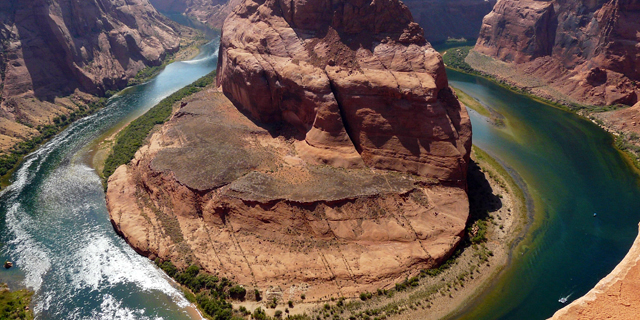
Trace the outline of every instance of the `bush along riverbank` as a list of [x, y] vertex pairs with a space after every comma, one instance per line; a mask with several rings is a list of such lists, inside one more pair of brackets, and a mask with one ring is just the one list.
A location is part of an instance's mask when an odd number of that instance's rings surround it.
[[34, 151], [40, 146], [62, 131], [73, 122], [81, 118], [85, 117], [94, 113], [106, 105], [107, 98], [100, 98], [85, 104], [78, 104], [76, 109], [70, 113], [57, 116], [53, 118], [51, 124], [39, 126], [36, 128], [39, 134], [24, 141], [19, 142], [12, 147], [9, 151], [4, 154], [0, 155], [0, 175], [2, 178], [2, 187], [6, 186], [10, 183], [9, 178], [25, 156]]
[[447, 68], [460, 72], [477, 76], [482, 77], [499, 85], [511, 91], [525, 96], [536, 101], [577, 114], [588, 119], [610, 133], [614, 136], [614, 141], [613, 146], [624, 154], [629, 161], [640, 171], [640, 140], [633, 133], [617, 130], [605, 120], [607, 116], [602, 116], [607, 112], [628, 108], [629, 106], [619, 104], [604, 106], [585, 105], [563, 100], [551, 100], [535, 95], [524, 88], [520, 88], [515, 84], [499, 78], [491, 74], [477, 70], [467, 63], [466, 59], [473, 47], [474, 46], [461, 46], [459, 47], [449, 47], [446, 51], [442, 52], [443, 60]]
[[156, 125], [161, 124], [169, 120], [173, 110], [173, 105], [184, 98], [200, 91], [210, 84], [215, 80], [215, 70], [209, 74], [172, 94], [161, 101], [144, 114], [133, 121], [126, 127], [116, 135], [116, 140], [111, 152], [107, 158], [102, 173], [105, 182], [120, 165], [129, 163], [133, 158], [137, 150], [143, 145], [145, 140], [151, 131]]

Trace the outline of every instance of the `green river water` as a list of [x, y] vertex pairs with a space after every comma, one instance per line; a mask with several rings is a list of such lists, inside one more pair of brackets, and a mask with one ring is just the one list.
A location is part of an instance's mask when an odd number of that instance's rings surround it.
[[525, 182], [534, 205], [533, 220], [524, 239], [514, 250], [510, 264], [479, 297], [467, 304], [453, 319], [546, 319], [563, 306], [558, 300], [569, 295], [569, 302], [583, 295], [605, 276], [621, 261], [636, 237], [640, 220], [640, 181], [631, 164], [612, 146], [613, 138], [594, 124], [574, 114], [535, 101], [525, 96], [514, 93], [485, 79], [448, 70], [450, 84], [505, 116], [506, 128], [498, 128], [470, 109], [473, 131], [473, 143], [515, 170]]
[[[13, 287], [25, 286], [35, 291], [33, 306], [37, 319], [193, 319], [193, 309], [172, 282], [148, 260], [136, 254], [114, 231], [109, 222], [101, 181], [86, 159], [94, 141], [115, 127], [146, 111], [164, 97], [213, 70], [216, 64], [218, 43], [214, 41], [204, 47], [200, 56], [191, 61], [171, 64], [151, 82], [127, 90], [111, 99], [106, 107], [94, 115], [78, 121], [28, 157], [14, 175], [14, 183], [0, 193], [0, 232], [2, 244], [1, 258], [16, 262], [14, 268], [0, 272], [0, 281], [7, 282]], [[562, 306], [557, 300], [572, 293], [570, 300], [585, 293], [620, 261], [636, 236], [640, 213], [640, 184], [632, 169], [612, 146], [612, 138], [593, 124], [573, 114], [541, 104], [511, 92], [483, 79], [449, 71], [450, 83], [506, 116], [506, 127], [500, 130], [471, 110], [474, 143], [518, 172], [526, 183], [534, 204], [533, 221], [525, 238], [515, 249], [511, 263], [487, 290], [453, 318], [463, 319], [545, 319]]]

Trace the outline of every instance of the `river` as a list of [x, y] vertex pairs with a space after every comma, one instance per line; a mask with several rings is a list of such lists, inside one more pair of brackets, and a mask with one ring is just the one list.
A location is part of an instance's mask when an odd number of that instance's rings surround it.
[[193, 319], [194, 309], [169, 278], [150, 261], [136, 253], [114, 231], [109, 221], [102, 184], [87, 155], [95, 148], [95, 140], [143, 113], [167, 96], [212, 71], [216, 66], [219, 41], [215, 40], [202, 47], [199, 56], [190, 61], [172, 63], [150, 82], [130, 88], [111, 98], [105, 107], [93, 115], [76, 122], [25, 159], [14, 175], [12, 184], [0, 194], [0, 232], [2, 244], [1, 259], [14, 261], [14, 268], [0, 272], [0, 281], [8, 283], [11, 288], [27, 287], [35, 292], [32, 305], [37, 319]]
[[[216, 65], [218, 41], [203, 46], [201, 55], [190, 61], [173, 63], [150, 82], [126, 90], [110, 99], [106, 107], [90, 117], [79, 120], [28, 157], [14, 175], [14, 183], [0, 194], [0, 232], [3, 245], [0, 258], [15, 261], [15, 268], [0, 272], [0, 280], [15, 288], [25, 286], [35, 291], [33, 305], [37, 319], [191, 319], [193, 309], [170, 280], [147, 259], [136, 254], [113, 230], [108, 218], [101, 181], [91, 166], [89, 157], [96, 140], [144, 112], [168, 95], [213, 70]], [[511, 92], [484, 79], [449, 71], [450, 83], [504, 115], [506, 127], [497, 128], [471, 110], [474, 143], [511, 167], [524, 179], [534, 202], [534, 219], [524, 240], [516, 247], [510, 264], [481, 295], [471, 302], [454, 319], [545, 319], [562, 306], [557, 299], [572, 294], [569, 301], [584, 294], [622, 259], [636, 235], [639, 212], [640, 184], [631, 167], [612, 146], [612, 137], [593, 124], [573, 114], [545, 105]]]
[[506, 127], [499, 128], [489, 123], [485, 118], [470, 110], [473, 132], [473, 143], [508, 165], [524, 179], [534, 204], [533, 221], [524, 239], [514, 250], [510, 264], [479, 297], [470, 302], [453, 319], [511, 319], [515, 320], [546, 319], [563, 306], [557, 299], [570, 295], [569, 302], [583, 295], [605, 276], [621, 261], [636, 237], [640, 220], [640, 181], [631, 164], [612, 146], [613, 138], [594, 124], [574, 114], [546, 105], [512, 92], [485, 79], [448, 70], [449, 83], [505, 116]]

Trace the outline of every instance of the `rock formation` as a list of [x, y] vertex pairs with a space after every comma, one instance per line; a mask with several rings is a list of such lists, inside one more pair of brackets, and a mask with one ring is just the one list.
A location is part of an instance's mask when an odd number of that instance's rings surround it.
[[637, 319], [640, 312], [640, 264], [640, 234], [636, 239], [632, 247], [629, 252], [625, 257], [608, 276], [603, 279], [591, 290], [585, 295], [555, 313], [550, 319], [555, 320], [587, 320], [596, 319], [629, 320]]
[[442, 59], [429, 45], [406, 7], [398, 0], [325, 2], [320, 0], [290, 2], [245, 0], [224, 22], [217, 79], [225, 95], [211, 88], [182, 101], [170, 121], [153, 135], [128, 166], [120, 166], [108, 181], [107, 202], [113, 225], [134, 248], [144, 255], [170, 260], [182, 267], [195, 262], [210, 272], [235, 279], [239, 283], [277, 292], [285, 299], [298, 300], [302, 291], [309, 300], [341, 295], [352, 296], [366, 290], [389, 287], [424, 268], [435, 267], [450, 255], [463, 237], [469, 208], [466, 192], [466, 174], [471, 144], [471, 125], [465, 109], [449, 87]]
[[[416, 22], [425, 29], [425, 38], [432, 43], [443, 42], [450, 38], [461, 39], [459, 38], [477, 39], [483, 17], [492, 10], [496, 0], [407, 0], [402, 2], [410, 9]], [[160, 11], [164, 13], [180, 13], [216, 29], [221, 29], [225, 19], [242, 0], [149, 0]]]
[[[65, 0], [22, 0], [0, 2], [0, 44], [2, 51], [0, 58], [0, 77], [1, 107], [0, 114], [2, 142], [22, 139], [34, 133], [37, 125], [48, 123], [56, 114], [63, 114], [74, 108], [75, 104], [91, 98], [78, 92], [96, 95], [125, 87], [128, 79], [147, 66], [159, 65], [167, 54], [179, 50], [180, 36], [146, 0], [91, 0], [87, 1]], [[75, 93], [74, 99], [58, 99]]]
[[[485, 17], [476, 46], [475, 51], [513, 64], [519, 74], [530, 75], [542, 82], [539, 86], [547, 86], [552, 89], [546, 91], [550, 97], [558, 96], [549, 92], [556, 91], [572, 100], [584, 104], [602, 105], [623, 104], [632, 105], [637, 102], [640, 93], [640, 3], [636, 0], [582, 1], [559, 0], [545, 1], [523, 0], [499, 0], [492, 12]], [[539, 85], [524, 85], [526, 87], [535, 87]]]
[[443, 42], [450, 38], [457, 39], [464, 38], [470, 40], [478, 37], [483, 18], [491, 11], [497, 1], [493, 0], [416, 0], [403, 0], [412, 13], [417, 23], [425, 29], [425, 38], [432, 43]]

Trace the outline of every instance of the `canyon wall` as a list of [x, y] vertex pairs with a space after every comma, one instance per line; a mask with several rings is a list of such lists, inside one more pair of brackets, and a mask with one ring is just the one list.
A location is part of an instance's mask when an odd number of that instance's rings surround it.
[[478, 37], [483, 18], [491, 11], [497, 0], [453, 0], [405, 0], [403, 1], [411, 11], [416, 22], [425, 29], [425, 38], [432, 43], [442, 42], [451, 38], [456, 39], [464, 38], [468, 40], [475, 39]]
[[[477, 38], [484, 16], [489, 13], [497, 0], [457, 0], [453, 1], [447, 0], [407, 0], [402, 2], [410, 9], [416, 22], [424, 28], [426, 39], [431, 42], [443, 42], [450, 38], [461, 39], [459, 38], [473, 39]], [[180, 13], [206, 24], [215, 29], [221, 29], [225, 18], [229, 15], [236, 6], [240, 4], [242, 0], [149, 0], [159, 11], [169, 13]]]
[[117, 90], [126, 86], [127, 81], [147, 66], [160, 65], [165, 56], [179, 49], [180, 37], [169, 21], [157, 13], [147, 0], [92, 0], [88, 1], [70, 0], [22, 0], [0, 2], [0, 44], [2, 51], [0, 58], [0, 90], [1, 94], [0, 127], [0, 141], [3, 149], [15, 142], [37, 133], [33, 128], [50, 122], [56, 115], [63, 114], [92, 99], [91, 95], [101, 95], [110, 90]]
[[182, 268], [194, 262], [210, 272], [265, 291], [284, 300], [298, 300], [303, 292], [309, 300], [356, 295], [361, 292], [390, 287], [425, 268], [436, 267], [451, 255], [463, 237], [469, 210], [465, 183], [471, 145], [471, 124], [467, 113], [449, 86], [441, 56], [425, 41], [421, 27], [413, 22], [409, 10], [399, 0], [371, 1], [263, 1], [245, 0], [224, 22], [216, 77], [222, 92], [212, 86], [176, 104], [171, 120], [154, 133], [130, 164], [119, 167], [108, 180], [107, 203], [114, 228], [139, 252], [153, 259], [170, 260]]
[[[570, 100], [584, 104], [603, 105], [621, 104], [632, 105], [638, 101], [640, 76], [640, 2], [636, 0], [582, 1], [568, 0], [537, 1], [530, 0], [499, 0], [492, 12], [485, 17], [474, 52], [490, 56], [509, 63], [517, 72], [540, 80], [541, 84], [521, 85], [526, 87], [547, 86], [565, 96]], [[479, 65], [480, 70], [492, 73], [491, 67], [483, 68]], [[500, 72], [493, 72], [500, 76]]]

